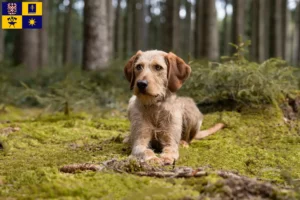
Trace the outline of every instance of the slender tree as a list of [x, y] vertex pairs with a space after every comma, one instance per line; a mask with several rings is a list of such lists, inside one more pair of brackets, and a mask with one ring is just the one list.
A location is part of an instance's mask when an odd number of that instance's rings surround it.
[[194, 36], [195, 40], [194, 55], [197, 58], [201, 58], [202, 56], [203, 38], [202, 30], [203, 26], [203, 20], [202, 15], [203, 9], [203, 1], [201, 0], [196, 0], [195, 17], [196, 15], [195, 21], [195, 25]]
[[[157, 2], [155, 2], [149, 1], [149, 3], [147, 7], [148, 11], [148, 14], [151, 20], [150, 21], [148, 24], [149, 35], [148, 40], [148, 47], [152, 49], [154, 48], [157, 49], [163, 49], [163, 45], [161, 39], [162, 41], [161, 33], [163, 29], [165, 23], [162, 23], [163, 15], [164, 17], [163, 11], [163, 7], [162, 7], [161, 6], [165, 4], [162, 4], [160, 1], [161, 5]], [[152, 11], [154, 7], [155, 7], [158, 6], [161, 7], [161, 11], [162, 9], [162, 14], [159, 16], [155, 15]]]
[[106, 1], [85, 0], [84, 15], [84, 36], [83, 59], [83, 63], [82, 68], [85, 70], [93, 70], [106, 68], [108, 64], [109, 58], [108, 53], [109, 55], [108, 49], [109, 41], [107, 40], [108, 36], [107, 25], [107, 18]]
[[38, 41], [39, 32], [38, 30], [30, 29], [22, 29], [20, 35], [20, 43], [18, 47], [16, 48], [19, 48], [20, 63], [18, 64], [24, 65], [29, 71], [33, 72], [37, 70], [38, 69], [39, 61], [39, 56], [38, 58], [39, 52], [39, 39]]
[[179, 25], [179, 9], [180, 1], [178, 0], [166, 0], [166, 13], [165, 11], [166, 17], [165, 15], [166, 22], [165, 27], [166, 25], [165, 37], [164, 35], [165, 45], [164, 50], [167, 51], [172, 51], [176, 53], [180, 52], [179, 51], [179, 34], [180, 30]]
[[229, 53], [229, 43], [230, 39], [229, 36], [230, 38], [228, 23], [228, 18], [227, 7], [229, 3], [228, 0], [224, 0], [224, 9], [225, 15], [224, 17], [222, 27], [223, 25], [223, 38], [222, 42], [223, 40], [222, 49], [223, 47], [222, 55], [228, 55]]
[[108, 15], [107, 13], [108, 29], [108, 41], [110, 42], [109, 45], [109, 58], [112, 58], [113, 56], [113, 49], [114, 41], [113, 43], [114, 37], [113, 38], [114, 34], [114, 27], [113, 29], [114, 23], [114, 10], [113, 5], [111, 0], [106, 0], [107, 9]]
[[119, 58], [121, 53], [120, 50], [121, 52], [121, 22], [121, 0], [118, 0], [117, 2], [116, 13], [114, 21], [114, 50], [115, 54], [114, 56], [115, 58]]
[[265, 21], [266, 21], [264, 16], [265, 14], [265, 2], [260, 0], [253, 0], [252, 3], [252, 33], [251, 55], [254, 60], [261, 62], [266, 59], [265, 54], [265, 46], [264, 42], [266, 38], [265, 35]]
[[[246, 1], [244, 0], [233, 0], [232, 5], [233, 3], [233, 7], [232, 24], [232, 43], [237, 44], [239, 36], [240, 36], [244, 37], [244, 33], [245, 15], [245, 7]], [[232, 52], [236, 51], [234, 50], [236, 49], [232, 48]]]
[[141, 17], [142, 17], [139, 22], [144, 24], [144, 27], [141, 33], [141, 41], [142, 39], [141, 44], [142, 44], [141, 48], [142, 50], [146, 50], [149, 49], [149, 24], [150, 23], [146, 22], [146, 16], [148, 19], [149, 14], [147, 5], [145, 4], [145, 0], [142, 1], [142, 6]]
[[183, 49], [186, 55], [183, 56], [186, 56], [192, 52], [192, 42], [191, 44], [192, 38], [192, 23], [191, 15], [192, 9], [192, 3], [190, 1], [186, 0], [184, 1], [186, 10], [186, 16], [183, 22], [182, 36], [183, 35], [188, 35], [188, 37], [181, 37], [183, 41]]
[[291, 53], [292, 51], [292, 63], [295, 65], [299, 65], [300, 61], [300, 0], [297, 4], [297, 6], [295, 12], [295, 24], [294, 28], [293, 43], [292, 42], [293, 46]]
[[71, 64], [72, 60], [72, 20], [73, 4], [73, 0], [69, 0], [69, 4], [67, 8], [67, 10], [65, 14], [64, 28], [63, 41], [63, 64], [66, 65]]
[[270, 13], [271, 15], [270, 5], [272, 0], [266, 0], [264, 1], [265, 3], [265, 12], [264, 16], [265, 20], [265, 24], [264, 37], [266, 38], [264, 42], [265, 48], [264, 47], [265, 51], [265, 58], [269, 58], [270, 56], [269, 48], [270, 44], [269, 35], [270, 37]]
[[215, 4], [215, 0], [201, 0], [203, 1], [198, 0], [196, 3], [196, 14], [195, 43], [195, 57], [198, 58], [206, 58], [210, 60], [217, 60], [219, 56], [219, 47], [217, 20], [216, 9]]
[[48, 45], [48, 39], [49, 35], [48, 35], [49, 17], [49, 2], [47, 1], [42, 1], [43, 3], [43, 17], [42, 19], [43, 27], [39, 32], [39, 41], [40, 39], [39, 45], [39, 49], [40, 53], [39, 58], [39, 65], [40, 67], [44, 67], [48, 65], [49, 50]]
[[286, 55], [287, 36], [287, 0], [282, 0], [281, 4], [282, 14], [281, 12], [282, 18], [282, 45], [281, 43], [282, 47], [281, 47], [282, 49], [282, 58], [285, 59], [286, 59], [287, 56]]
[[145, 5], [144, 0], [133, 0], [132, 18], [133, 23], [132, 24], [133, 28], [132, 39], [132, 45], [133, 51], [141, 50], [145, 49], [145, 42], [144, 38], [146, 29], [145, 18]]
[[61, 40], [62, 36], [63, 38], [63, 33], [62, 29], [63, 25], [62, 21], [63, 17], [62, 12], [61, 12], [59, 7], [62, 2], [62, 0], [56, 0], [55, 3], [54, 7], [55, 13], [54, 11], [55, 16], [55, 20], [54, 27], [52, 30], [54, 29], [54, 42], [53, 46], [54, 62], [56, 65], [60, 65], [62, 62], [62, 58], [61, 53], [63, 50], [63, 46]]
[[204, 46], [203, 47], [203, 57], [207, 58], [210, 60], [217, 60], [219, 57], [219, 45], [218, 32], [217, 17], [215, 4], [215, 0], [204, 0], [203, 21], [203, 37], [204, 35], [203, 42]]
[[131, 30], [132, 32], [131, 23], [132, 23], [131, 18], [132, 14], [131, 10], [132, 6], [131, 5], [132, 1], [131, 0], [127, 0], [126, 3], [127, 6], [126, 7], [124, 12], [124, 16], [123, 20], [124, 26], [123, 25], [124, 30], [123, 39], [124, 42], [123, 47], [123, 59], [127, 59], [128, 58], [131, 47], [131, 37], [132, 39]]
[[282, 0], [273, 0], [270, 4], [270, 24], [269, 39], [270, 43], [269, 50], [270, 53], [269, 54], [270, 57], [283, 57], [282, 44]]

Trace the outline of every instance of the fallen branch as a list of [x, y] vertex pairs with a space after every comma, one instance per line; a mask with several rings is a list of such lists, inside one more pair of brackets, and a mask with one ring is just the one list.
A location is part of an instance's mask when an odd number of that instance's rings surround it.
[[85, 164], [77, 164], [67, 165], [60, 168], [60, 171], [66, 173], [74, 173], [78, 171], [84, 171], [88, 170], [93, 171], [101, 171], [106, 167], [102, 166], [93, 164], [83, 163]]
[[112, 159], [99, 164], [93, 164], [89, 163], [77, 164], [66, 165], [60, 168], [60, 171], [66, 173], [73, 173], [90, 170], [91, 171], [97, 171], [112, 170], [121, 173], [128, 173], [137, 175], [141, 176], [160, 177], [167, 178], [165, 177], [178, 178], [182, 178], [199, 177], [206, 176], [213, 173], [223, 178], [230, 178], [239, 179], [246, 178], [235, 173], [226, 171], [214, 171], [204, 170], [208, 168], [197, 168], [195, 169], [191, 167], [178, 167], [171, 169], [168, 167], [151, 165], [146, 162], [143, 162], [132, 159], [123, 160], [119, 161], [115, 159]]
[[[205, 168], [180, 167], [176, 167], [172, 169], [169, 167], [149, 165], [148, 163], [130, 159], [119, 161], [115, 159], [111, 159], [100, 164], [92, 164], [88, 163], [67, 165], [60, 168], [60, 171], [66, 173], [74, 173], [89, 170], [98, 172], [108, 170], [112, 170], [119, 173], [128, 173], [140, 176], [144, 176], [160, 178], [178, 178], [207, 177], [214, 174], [220, 177], [219, 182], [217, 183], [213, 183], [207, 182], [208, 185], [203, 187], [203, 190], [200, 197], [214, 197], [214, 195], [220, 195], [224, 199], [235, 199], [235, 197], [239, 197], [241, 199], [252, 199], [258, 197], [265, 199], [273, 198], [275, 194], [277, 199], [294, 199], [290, 190], [290, 196], [287, 192], [286, 188], [280, 188], [269, 183], [260, 181], [256, 179], [252, 179], [232, 172], [224, 171], [212, 171], [211, 169]], [[213, 187], [217, 188], [222, 187], [226, 193], [211, 192]], [[282, 196], [276, 196], [276, 195], [285, 194]], [[277, 191], [285, 191], [284, 193]]]

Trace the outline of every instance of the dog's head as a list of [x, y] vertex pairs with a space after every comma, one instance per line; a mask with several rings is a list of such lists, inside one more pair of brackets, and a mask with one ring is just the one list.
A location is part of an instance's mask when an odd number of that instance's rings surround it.
[[130, 83], [130, 87], [143, 104], [148, 105], [154, 104], [159, 101], [165, 98], [168, 92], [175, 92], [180, 89], [183, 83], [190, 75], [191, 69], [183, 60], [174, 54], [170, 52], [170, 54], [162, 51], [152, 50], [147, 52], [138, 51], [134, 56], [130, 58], [124, 69], [125, 75], [127, 79]]

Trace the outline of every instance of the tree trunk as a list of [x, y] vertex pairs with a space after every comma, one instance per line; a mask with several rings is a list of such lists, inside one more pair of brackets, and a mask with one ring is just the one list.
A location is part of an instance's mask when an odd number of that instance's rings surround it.
[[253, 0], [252, 3], [252, 14], [253, 12], [252, 19], [252, 35], [251, 54], [252, 58], [256, 61], [261, 62], [265, 60], [266, 59], [265, 54], [265, 43], [264, 45], [265, 37], [265, 16], [264, 18], [265, 12], [265, 2], [260, 0]]
[[144, 0], [135, 0], [136, 2], [136, 10], [135, 8], [136, 15], [134, 23], [133, 22], [135, 32], [136, 32], [135, 44], [134, 49], [137, 50], [145, 50], [144, 36], [145, 34], [145, 22], [144, 9], [145, 5], [144, 4]]
[[38, 69], [39, 59], [38, 57], [39, 53], [38, 46], [39, 48], [39, 42], [38, 38], [39, 34], [39, 30], [29, 29], [23, 29], [22, 31], [21, 29], [20, 47], [19, 45], [20, 51], [20, 64], [24, 65], [29, 71], [33, 72], [37, 70]]
[[114, 10], [113, 5], [111, 0], [106, 0], [107, 10], [108, 14], [107, 12], [108, 31], [108, 39], [107, 37], [109, 44], [108, 50], [109, 58], [111, 59], [113, 56], [113, 49], [114, 41], [113, 43], [114, 37], [113, 38], [114, 34]]
[[152, 8], [156, 6], [157, 6], [158, 3], [156, 3], [150, 2], [147, 8], [151, 20], [148, 24], [149, 35], [148, 40], [148, 47], [151, 48], [163, 49], [162, 38], [160, 32], [161, 31], [163, 30], [163, 24], [165, 24], [166, 23], [161, 23], [161, 19], [163, 18], [164, 14], [164, 7], [160, 7], [162, 11], [160, 16], [156, 16], [155, 14], [151, 13]]
[[217, 60], [219, 57], [219, 47], [218, 30], [217, 17], [215, 4], [215, 0], [197, 0], [196, 5], [196, 10], [195, 33], [195, 57], [198, 58], [205, 58], [211, 60]]
[[269, 39], [270, 33], [270, 18], [271, 12], [270, 8], [271, 0], [264, 0], [265, 2], [265, 12], [264, 16], [265, 20], [265, 30], [264, 37], [266, 38], [264, 43], [265, 47], [264, 50], [265, 48], [265, 58], [269, 58], [270, 56], [269, 45], [270, 47], [270, 37]]
[[40, 42], [39, 47], [40, 54], [39, 61], [39, 65], [40, 67], [44, 67], [48, 65], [49, 48], [48, 47], [48, 35], [49, 17], [49, 6], [48, 1], [43, 1], [43, 20], [42, 18], [43, 27], [40, 31], [39, 29], [39, 38]]
[[[2, 18], [0, 21], [1, 30], [0, 28], [0, 62], [3, 61], [4, 57], [4, 30], [2, 28]], [[0, 10], [2, 10], [2, 2], [4, 1], [0, 1]]]
[[68, 65], [72, 63], [72, 20], [73, 4], [73, 0], [69, 0], [69, 3], [67, 11], [65, 14], [64, 30], [63, 43], [63, 65]]
[[191, 21], [192, 3], [187, 0], [185, 0], [186, 16], [186, 17], [183, 23], [184, 27], [183, 25], [182, 33], [183, 35], [187, 35], [189, 37], [182, 37], [183, 46], [183, 50], [182, 55], [184, 52], [184, 56], [188, 56], [192, 51], [191, 46], [192, 37], [191, 30]]
[[283, 56], [282, 49], [282, 6], [282, 0], [273, 0], [270, 5], [270, 30], [269, 35], [270, 45], [269, 47], [270, 57], [281, 57]]
[[149, 13], [148, 12], [148, 8], [145, 4], [145, 0], [143, 0], [142, 3], [142, 10], [141, 15], [142, 13], [142, 18], [140, 23], [143, 23], [143, 28], [141, 36], [142, 38], [142, 50], [146, 50], [149, 49], [149, 23], [146, 23], [146, 17], [147, 17], [151, 14]]
[[123, 59], [125, 59], [125, 60], [133, 53], [132, 50], [132, 38], [133, 38], [132, 34], [133, 30], [132, 25], [132, 13], [133, 5], [132, 7], [133, 1], [131, 0], [127, 0], [127, 4], [126, 8], [124, 12], [124, 22], [123, 30], [124, 28], [123, 40], [124, 44], [123, 45]]
[[295, 52], [292, 52], [293, 46], [294, 45], [293, 38], [295, 34], [295, 28], [297, 13], [296, 15], [297, 6], [294, 13], [288, 12], [287, 13], [287, 22], [290, 22], [292, 20], [295, 22], [293, 23], [287, 23], [287, 28], [286, 43], [286, 48], [285, 59], [290, 63], [293, 65], [293, 53]]
[[[238, 44], [238, 42], [239, 36], [240, 36], [244, 37], [244, 33], [245, 15], [245, 7], [246, 1], [244, 0], [233, 0], [233, 6], [232, 25], [232, 43], [237, 44]], [[235, 52], [235, 48], [232, 48], [232, 53]]]
[[179, 24], [179, 0], [166, 0], [166, 22], [165, 27], [166, 25], [165, 38], [164, 36], [165, 42], [165, 46], [164, 50], [167, 51], [172, 51], [176, 53], [180, 52], [179, 51], [179, 31], [180, 33]]
[[107, 37], [108, 39], [107, 22], [106, 1], [85, 0], [84, 15], [84, 37], [83, 60], [83, 64], [82, 68], [85, 70], [91, 70], [102, 69], [107, 67], [109, 59], [108, 52], [108, 45]]
[[228, 25], [228, 16], [227, 12], [228, 0], [225, 0], [224, 10], [225, 14], [223, 21], [223, 44], [222, 46], [223, 50], [222, 55], [228, 55], [229, 53], [229, 44], [230, 38], [228, 37], [230, 37]]
[[63, 51], [63, 49], [61, 39], [63, 34], [62, 31], [62, 22], [61, 20], [63, 16], [62, 17], [62, 13], [59, 8], [61, 3], [62, 3], [62, 0], [58, 0], [56, 1], [55, 12], [55, 16], [56, 14], [55, 21], [55, 29], [54, 44], [54, 48], [53, 52], [54, 54], [54, 58], [56, 65], [61, 65], [62, 60], [61, 51]]
[[203, 43], [202, 56], [210, 60], [217, 60], [219, 57], [218, 32], [217, 17], [215, 4], [215, 0], [204, 0], [204, 4], [202, 14], [203, 12], [203, 39]]
[[297, 5], [295, 15], [295, 33], [293, 39], [293, 41], [294, 47], [292, 51], [293, 56], [293, 64], [295, 65], [299, 65], [300, 61], [300, 2], [298, 2]]
[[118, 0], [117, 2], [116, 15], [114, 21], [114, 50], [115, 54], [114, 56], [115, 58], [119, 58], [121, 53], [120, 54], [121, 49], [120, 32], [121, 32], [120, 28], [121, 18], [121, 0]]
[[137, 39], [138, 35], [136, 28], [136, 24], [135, 26], [137, 15], [136, 6], [137, 0], [132, 0], [131, 5], [132, 17], [131, 21], [132, 19], [132, 38], [131, 40], [132, 44], [131, 44], [133, 52], [136, 52], [138, 50], [137, 46], [137, 42], [136, 37]]
[[195, 21], [195, 31], [194, 35], [195, 41], [194, 54], [195, 58], [199, 58], [198, 59], [202, 57], [203, 38], [202, 28], [203, 26], [203, 20], [202, 16], [203, 8], [204, 5], [202, 0], [196, 0], [196, 4], [195, 13], [196, 16]]
[[281, 4], [282, 12], [282, 58], [285, 59], [287, 58], [286, 53], [287, 37], [287, 23], [288, 25], [287, 18], [287, 0], [282, 0]]
[[14, 65], [20, 65], [22, 61], [21, 56], [21, 50], [23, 50], [19, 47], [21, 47], [21, 31], [17, 31], [15, 36], [13, 44], [13, 55], [14, 55], [13, 59]]
[[141, 50], [145, 50], [145, 40], [144, 42], [145, 28], [146, 24], [145, 23], [145, 7], [144, 0], [132, 0], [133, 2], [132, 9], [133, 7], [133, 15], [132, 19], [133, 23], [132, 44], [133, 51]]

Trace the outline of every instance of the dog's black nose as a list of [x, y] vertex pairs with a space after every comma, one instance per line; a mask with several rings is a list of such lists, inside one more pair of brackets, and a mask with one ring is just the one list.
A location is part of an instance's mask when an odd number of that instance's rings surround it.
[[148, 85], [148, 81], [144, 80], [139, 80], [138, 82], [137, 80], [137, 85], [140, 90], [145, 90], [145, 89]]

